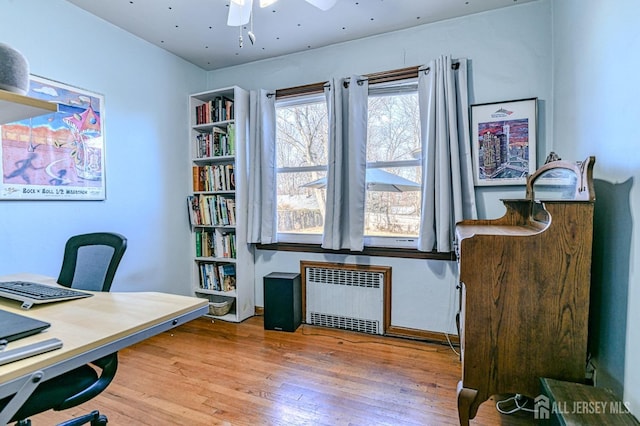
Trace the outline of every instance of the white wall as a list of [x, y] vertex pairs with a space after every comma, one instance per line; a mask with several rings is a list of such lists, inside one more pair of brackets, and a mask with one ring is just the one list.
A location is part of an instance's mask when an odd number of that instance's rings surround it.
[[640, 3], [636, 0], [620, 0], [613, 2], [597, 0], [557, 0], [553, 2], [554, 106], [553, 140], [556, 149], [563, 158], [579, 159], [591, 155], [596, 155], [595, 176], [597, 180], [594, 255], [592, 313], [591, 345], [599, 372], [600, 384], [621, 392], [624, 385], [624, 401], [631, 402], [633, 414], [640, 415], [640, 331], [637, 326], [640, 322], [640, 281], [639, 260], [640, 228], [634, 224], [640, 222], [640, 157], [638, 153], [638, 122], [640, 115], [640, 84], [635, 74], [640, 67], [640, 30], [638, 26]]
[[[546, 146], [551, 133], [549, 104], [551, 97], [551, 30], [550, 7], [548, 1], [542, 0], [458, 19], [451, 20], [282, 57], [210, 72], [208, 76], [208, 87], [212, 89], [236, 84], [247, 89], [276, 89], [324, 81], [336, 76], [348, 76], [354, 73], [364, 74], [422, 64], [443, 54], [450, 54], [456, 58], [470, 58], [471, 104], [534, 97], [540, 99], [540, 136], [538, 153], [543, 162], [548, 150]], [[453, 316], [457, 310], [457, 300], [455, 296], [456, 266], [453, 262], [331, 255], [333, 256], [258, 251], [256, 270], [256, 304], [263, 305], [262, 276], [274, 271], [290, 272], [299, 271], [300, 259], [350, 262], [393, 266], [392, 325], [441, 332], [455, 332]], [[498, 199], [524, 196], [524, 187], [485, 188], [478, 192], [479, 213], [486, 217], [498, 217], [505, 211]]]
[[63, 0], [0, 0], [0, 40], [21, 51], [29, 61], [31, 73], [103, 94], [105, 98], [106, 175], [107, 201], [0, 201], [0, 273], [33, 272], [54, 276], [59, 273], [65, 240], [72, 234], [103, 230], [120, 232], [128, 238], [128, 248], [114, 282], [114, 290], [153, 290], [190, 294], [188, 278], [191, 271], [190, 248], [185, 202], [190, 175], [187, 147], [187, 95], [205, 88], [206, 72], [87, 13]]
[[415, 328], [457, 335], [455, 320], [459, 302], [455, 287], [457, 282], [455, 262], [427, 260], [411, 260], [395, 258], [343, 255], [269, 251], [265, 250], [257, 250], [255, 279], [256, 285], [256, 304], [263, 307], [263, 277], [272, 272], [300, 272], [300, 261], [331, 262], [392, 267], [392, 295], [391, 299], [392, 323], [395, 327]]
[[[32, 73], [106, 95], [107, 200], [102, 202], [0, 201], [0, 274], [25, 271], [58, 275], [64, 242], [71, 234], [112, 229], [129, 237], [129, 246], [113, 289], [156, 290], [188, 294], [191, 265], [184, 201], [190, 181], [188, 151], [182, 143], [187, 139], [187, 94], [237, 84], [249, 89], [289, 87], [357, 73], [368, 73], [424, 63], [442, 53], [470, 59], [471, 103], [533, 97], [540, 98], [538, 164], [551, 149], [568, 160], [597, 155], [595, 175], [602, 190], [598, 194], [594, 272], [598, 298], [592, 298], [592, 327], [597, 340], [592, 344], [602, 383], [621, 390], [637, 415], [640, 407], [640, 331], [634, 325], [640, 321], [640, 275], [637, 269], [640, 232], [633, 224], [640, 214], [640, 158], [636, 150], [636, 123], [640, 114], [640, 87], [632, 73], [640, 67], [638, 18], [640, 5], [636, 0], [603, 1], [599, 0], [544, 0], [279, 58], [207, 73], [61, 0], [0, 0], [0, 39], [23, 52], [29, 60]], [[262, 302], [262, 277], [271, 271], [297, 271], [301, 259], [367, 263], [393, 266], [393, 325], [451, 332], [454, 307], [455, 264], [447, 262], [259, 251], [256, 261], [256, 289], [258, 304]], [[522, 188], [484, 188], [477, 193], [481, 217], [496, 217], [502, 213], [499, 198], [522, 195]]]

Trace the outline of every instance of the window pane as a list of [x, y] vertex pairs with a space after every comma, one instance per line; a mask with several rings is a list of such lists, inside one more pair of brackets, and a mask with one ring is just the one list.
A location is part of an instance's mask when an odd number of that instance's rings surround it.
[[367, 186], [365, 216], [365, 236], [398, 237], [416, 237], [419, 232], [419, 223], [421, 203], [420, 127], [417, 92], [379, 95], [369, 97], [369, 108], [367, 154]]
[[418, 235], [421, 203], [421, 196], [420, 185], [421, 179], [419, 166], [410, 167], [377, 169], [393, 175], [401, 177], [412, 183], [396, 184], [387, 184], [381, 185], [369, 183], [366, 195], [365, 222], [365, 235], [370, 236], [405, 237], [414, 237]]
[[[326, 172], [293, 172], [289, 173], [279, 173], [277, 178], [278, 192], [277, 214], [278, 222], [278, 232], [285, 233], [322, 234], [324, 221], [326, 187]], [[312, 182], [312, 187], [302, 186]]]
[[318, 181], [318, 179], [326, 178], [328, 129], [326, 104], [323, 96], [314, 95], [278, 103], [276, 107], [277, 126], [276, 130], [277, 158], [277, 197], [278, 233], [304, 233], [321, 235], [323, 230], [326, 181]]
[[420, 126], [417, 93], [394, 95], [370, 96], [368, 104], [368, 125], [367, 162], [379, 162], [419, 159], [420, 149]]

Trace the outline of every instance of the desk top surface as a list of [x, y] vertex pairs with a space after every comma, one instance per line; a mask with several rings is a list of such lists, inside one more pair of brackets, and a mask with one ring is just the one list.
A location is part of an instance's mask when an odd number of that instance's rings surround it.
[[[75, 356], [89, 352], [103, 345], [140, 333], [154, 326], [207, 307], [207, 300], [191, 297], [155, 292], [95, 292], [93, 297], [61, 302], [37, 305], [28, 310], [20, 309], [21, 302], [0, 298], [0, 309], [31, 317], [51, 323], [51, 327], [44, 332], [9, 343], [7, 349], [16, 348], [55, 337], [63, 341], [63, 348], [1, 366], [0, 367], [0, 384], [38, 369], [42, 369]], [[18, 280], [40, 282], [46, 284], [57, 285], [54, 278], [31, 274], [0, 275], [0, 281]]]
[[513, 236], [531, 236], [539, 233], [542, 231], [539, 227], [520, 225], [485, 225], [461, 224], [456, 227], [456, 233], [459, 240], [471, 237], [475, 235], [490, 235]]

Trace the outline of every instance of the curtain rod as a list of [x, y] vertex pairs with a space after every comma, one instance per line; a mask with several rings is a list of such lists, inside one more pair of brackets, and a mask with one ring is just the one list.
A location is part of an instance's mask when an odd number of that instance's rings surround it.
[[[370, 84], [376, 84], [412, 78], [417, 78], [420, 70], [424, 71], [428, 73], [430, 69], [429, 67], [421, 69], [418, 65], [405, 68], [368, 74], [364, 75], [368, 80]], [[277, 89], [275, 93], [276, 99], [280, 99], [302, 95], [318, 94], [324, 92], [324, 88], [328, 81], [281, 89]], [[452, 62], [452, 69], [457, 70], [459, 67], [459, 62]]]
[[279, 99], [296, 96], [304, 94], [324, 93], [324, 85], [328, 82], [318, 82], [320, 83], [315, 83], [299, 86], [281, 89], [277, 89], [275, 93], [276, 95], [276, 99]]

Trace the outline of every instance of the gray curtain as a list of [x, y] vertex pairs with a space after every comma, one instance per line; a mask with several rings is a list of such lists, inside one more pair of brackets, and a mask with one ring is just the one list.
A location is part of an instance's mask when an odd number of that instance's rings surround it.
[[469, 108], [466, 58], [457, 60], [457, 69], [453, 69], [451, 56], [441, 56], [419, 70], [418, 89], [421, 129], [423, 176], [421, 220], [418, 249], [422, 251], [452, 252], [456, 223], [463, 219], [476, 219], [477, 215], [473, 182], [470, 138], [469, 131]]
[[328, 109], [329, 130], [326, 213], [322, 243], [323, 248], [336, 250], [345, 248], [354, 251], [361, 251], [364, 246], [364, 217], [366, 190], [366, 154], [368, 99], [368, 82], [365, 77], [353, 75], [350, 79], [333, 79], [325, 89]]
[[248, 170], [249, 177], [248, 184], [248, 208], [247, 239], [249, 243], [259, 243], [268, 244], [276, 242], [277, 231], [276, 214], [276, 133], [275, 129], [276, 123], [275, 93], [262, 89], [258, 91], [250, 91], [250, 110]]

